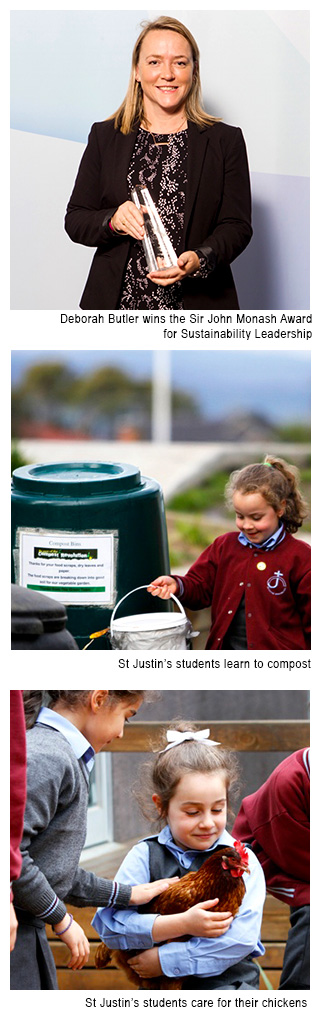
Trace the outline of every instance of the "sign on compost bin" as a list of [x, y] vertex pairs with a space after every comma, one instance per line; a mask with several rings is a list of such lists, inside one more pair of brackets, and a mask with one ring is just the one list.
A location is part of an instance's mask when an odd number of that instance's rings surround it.
[[17, 529], [17, 537], [19, 548], [20, 584], [29, 589], [45, 593], [65, 604], [89, 605], [96, 604], [110, 606], [114, 605], [115, 565], [115, 550], [118, 532], [54, 532], [43, 529]]

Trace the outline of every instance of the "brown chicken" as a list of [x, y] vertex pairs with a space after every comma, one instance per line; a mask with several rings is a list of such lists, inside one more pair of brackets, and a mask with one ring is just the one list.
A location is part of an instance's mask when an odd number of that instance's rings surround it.
[[[190, 872], [155, 898], [150, 905], [150, 913], [164, 914], [182, 913], [198, 903], [219, 897], [219, 902], [212, 910], [218, 912], [230, 911], [235, 916], [239, 909], [245, 893], [245, 884], [243, 878], [243, 872], [249, 873], [248, 862], [248, 853], [244, 845], [239, 841], [235, 841], [234, 847], [223, 846], [216, 851], [203, 863], [198, 871]], [[138, 955], [139, 949], [127, 951], [110, 949], [102, 942], [96, 953], [95, 964], [98, 969], [106, 967], [110, 962], [125, 972], [131, 982], [139, 989], [181, 989], [183, 978], [179, 980], [165, 976], [143, 980], [130, 967], [130, 957]], [[186, 941], [188, 936], [175, 938], [171, 941]]]

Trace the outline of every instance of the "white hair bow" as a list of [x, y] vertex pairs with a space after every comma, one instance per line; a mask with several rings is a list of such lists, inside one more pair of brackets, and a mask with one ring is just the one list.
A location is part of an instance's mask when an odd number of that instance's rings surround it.
[[208, 729], [201, 731], [184, 731], [184, 732], [173, 730], [168, 730], [166, 736], [168, 741], [168, 745], [164, 749], [159, 752], [161, 754], [170, 749], [186, 741], [193, 740], [217, 746], [221, 743], [209, 739], [210, 729]]

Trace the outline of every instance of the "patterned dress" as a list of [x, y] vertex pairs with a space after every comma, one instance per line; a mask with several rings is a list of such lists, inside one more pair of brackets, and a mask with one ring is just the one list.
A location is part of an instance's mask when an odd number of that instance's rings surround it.
[[[172, 135], [153, 134], [141, 128], [138, 133], [127, 176], [128, 198], [131, 199], [131, 188], [144, 185], [148, 187], [177, 255], [181, 254], [187, 175], [188, 130], [186, 129]], [[125, 275], [119, 308], [177, 310], [183, 308], [180, 282], [164, 288], [147, 279], [147, 265], [141, 241], [133, 241]], [[157, 145], [156, 142], [168, 142], [164, 145]]]

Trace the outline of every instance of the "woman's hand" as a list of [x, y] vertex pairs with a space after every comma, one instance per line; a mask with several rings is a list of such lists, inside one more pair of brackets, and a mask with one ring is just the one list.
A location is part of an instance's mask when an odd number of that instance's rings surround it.
[[153, 282], [158, 284], [161, 286], [168, 286], [180, 281], [199, 270], [200, 266], [200, 261], [198, 255], [193, 251], [187, 251], [180, 255], [177, 261], [177, 265], [164, 269], [159, 269], [148, 274], [148, 278]]
[[137, 207], [134, 203], [128, 200], [117, 208], [111, 219], [111, 226], [116, 232], [129, 235], [136, 239], [141, 240], [144, 235], [144, 220], [142, 212]]
[[165, 575], [161, 575], [154, 580], [148, 587], [147, 590], [154, 596], [158, 596], [163, 599], [169, 599], [172, 594], [176, 594], [178, 591], [178, 585], [175, 579], [169, 576]]
[[213, 912], [211, 908], [218, 903], [218, 899], [214, 899], [196, 905], [183, 913], [183, 922], [184, 934], [186, 934], [198, 937], [213, 938], [223, 935], [229, 928], [233, 920], [233, 915], [229, 912]]
[[130, 966], [138, 975], [142, 979], [147, 979], [153, 977], [161, 976], [163, 974], [160, 963], [158, 949], [154, 947], [154, 948], [146, 950], [135, 957], [131, 957], [128, 961]]
[[68, 915], [65, 915], [64, 919], [56, 925], [53, 926], [53, 929], [63, 942], [67, 945], [71, 952], [71, 958], [67, 965], [69, 969], [76, 970], [80, 970], [88, 960], [90, 949], [88, 941], [82, 928], [77, 922], [73, 921], [69, 928], [64, 934], [60, 934], [59, 929], [62, 931], [66, 924]]
[[136, 906], [150, 902], [154, 898], [159, 895], [171, 885], [179, 881], [178, 876], [170, 879], [163, 879], [152, 882], [134, 886], [131, 894], [130, 905], [136, 905]]

